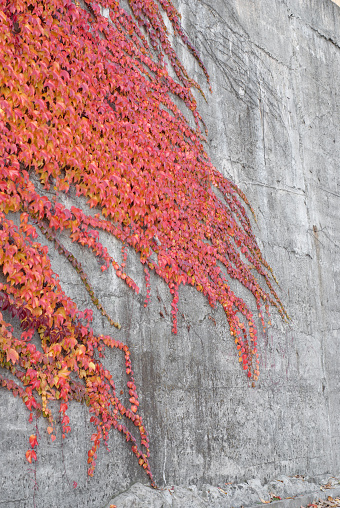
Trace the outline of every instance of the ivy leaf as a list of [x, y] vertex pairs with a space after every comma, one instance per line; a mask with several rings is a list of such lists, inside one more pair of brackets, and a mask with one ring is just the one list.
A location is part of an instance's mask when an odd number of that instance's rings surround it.
[[31, 435], [29, 438], [29, 442], [32, 448], [33, 448], [38, 445], [38, 443], [36, 435]]
[[6, 352], [7, 356], [7, 361], [11, 361], [14, 365], [19, 359], [19, 355], [15, 349], [11, 348]]
[[36, 452], [33, 450], [27, 450], [25, 455], [28, 462], [31, 463], [32, 463], [32, 460], [36, 461], [37, 459]]

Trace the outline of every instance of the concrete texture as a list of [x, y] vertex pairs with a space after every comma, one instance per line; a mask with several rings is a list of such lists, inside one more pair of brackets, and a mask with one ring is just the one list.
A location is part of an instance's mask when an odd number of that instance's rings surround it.
[[[205, 484], [217, 487], [229, 482], [243, 482], [254, 478], [265, 483], [280, 475], [335, 473], [340, 470], [340, 311], [338, 289], [340, 282], [340, 145], [339, 141], [340, 107], [340, 9], [330, 0], [181, 0], [176, 3], [182, 15], [185, 28], [201, 54], [211, 77], [213, 96], [207, 90], [208, 104], [198, 97], [200, 110], [209, 130], [207, 149], [215, 166], [239, 185], [251, 201], [258, 218], [258, 226], [254, 225], [259, 242], [281, 285], [279, 293], [292, 319], [290, 325], [284, 325], [273, 312], [271, 328], [259, 338], [261, 374], [257, 387], [251, 390], [239, 365], [222, 308], [212, 309], [202, 295], [187, 287], [180, 290], [178, 336], [171, 334], [170, 301], [167, 286], [152, 275], [151, 304], [144, 310], [145, 289], [142, 267], [132, 251], [128, 252], [127, 271], [143, 289], [138, 298], [110, 272], [103, 274], [92, 256], [64, 240], [65, 245], [80, 258], [102, 304], [122, 325], [121, 331], [111, 329], [95, 309], [94, 329], [121, 338], [129, 345], [144, 419], [151, 441], [151, 465], [159, 486], [172, 485], [191, 490], [192, 495]], [[86, 457], [92, 431], [86, 407], [73, 404], [70, 411], [72, 431], [63, 444], [60, 434], [54, 444], [47, 438], [46, 423], [40, 418], [36, 423], [40, 436], [37, 465], [29, 465], [24, 458], [29, 436], [36, 428], [28, 422], [28, 414], [22, 403], [1, 389], [0, 406], [1, 422], [0, 505], [9, 508], [100, 508], [136, 482], [144, 483], [146, 479], [120, 434], [113, 433], [110, 440], [111, 453], [100, 450], [95, 475], [91, 480], [86, 477]], [[55, 253], [52, 262], [67, 292], [82, 308], [91, 306], [91, 302], [78, 276], [66, 260]], [[123, 366], [121, 354], [109, 351], [105, 361], [113, 374], [119, 390], [123, 387]], [[204, 83], [201, 70], [179, 43], [176, 48], [192, 75]], [[119, 243], [102, 235], [102, 241], [119, 260]], [[67, 197], [63, 201], [70, 206], [76, 202]], [[190, 507], [189, 500], [175, 506]]]

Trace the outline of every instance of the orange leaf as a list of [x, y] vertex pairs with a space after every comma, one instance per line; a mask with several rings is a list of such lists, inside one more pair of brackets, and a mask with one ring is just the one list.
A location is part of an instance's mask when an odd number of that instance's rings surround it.
[[10, 348], [7, 352], [7, 361], [12, 361], [12, 362], [14, 365], [19, 358], [19, 354], [12, 348]]
[[32, 463], [32, 459], [36, 461], [37, 459], [36, 452], [33, 450], [27, 450], [26, 455], [25, 453], [26, 458], [29, 463]]
[[29, 438], [29, 442], [32, 447], [33, 448], [38, 445], [38, 443], [36, 435], [31, 435]]

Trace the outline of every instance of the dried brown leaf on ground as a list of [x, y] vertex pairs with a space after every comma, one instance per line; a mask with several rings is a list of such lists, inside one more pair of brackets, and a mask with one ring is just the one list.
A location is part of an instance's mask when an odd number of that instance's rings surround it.
[[327, 500], [319, 500], [311, 504], [307, 505], [307, 508], [333, 508], [340, 507], [340, 497], [333, 498], [332, 496], [328, 496]]

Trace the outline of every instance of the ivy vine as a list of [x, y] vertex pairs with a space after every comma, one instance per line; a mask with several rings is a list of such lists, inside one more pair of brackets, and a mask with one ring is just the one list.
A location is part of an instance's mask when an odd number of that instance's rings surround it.
[[[91, 328], [92, 310], [80, 311], [74, 301], [66, 295], [51, 267], [48, 247], [37, 240], [43, 234], [78, 272], [94, 304], [113, 326], [121, 328], [99, 302], [79, 261], [61, 244], [59, 232], [67, 232], [71, 240], [92, 251], [103, 272], [113, 265], [116, 275], [138, 294], [140, 288], [127, 273], [125, 244], [135, 249], [144, 268], [147, 289], [145, 307], [150, 299], [150, 270], [167, 282], [172, 297], [172, 331], [177, 332], [177, 308], [180, 285], [189, 284], [205, 295], [211, 306], [222, 305], [238, 352], [241, 365], [251, 382], [255, 384], [259, 374], [256, 321], [248, 305], [230, 288], [230, 279], [237, 279], [254, 297], [260, 318], [264, 327], [263, 309], [274, 306], [284, 319], [287, 315], [274, 289], [272, 271], [260, 252], [245, 209], [249, 204], [243, 193], [213, 167], [204, 149], [204, 127], [192, 90], [203, 91], [190, 77], [171, 46], [163, 15], [169, 18], [175, 36], [179, 37], [196, 59], [209, 81], [205, 67], [181, 27], [179, 14], [169, 0], [128, 0], [133, 16], [120, 7], [118, 0], [87, 1], [53, 0], [1, 0], [0, 5], [0, 131], [0, 261], [3, 276], [0, 288], [0, 366], [11, 374], [0, 376], [1, 385], [21, 398], [30, 412], [31, 422], [35, 411], [48, 419], [47, 433], [55, 440], [55, 417], [50, 408], [50, 401], [58, 400], [64, 438], [71, 428], [67, 411], [71, 400], [86, 401], [94, 429], [88, 454], [88, 475], [93, 475], [99, 446], [107, 443], [110, 429], [121, 431], [154, 486], [149, 460], [149, 439], [141, 416], [129, 349], [125, 343], [108, 336], [96, 336]], [[129, 403], [126, 407], [118, 397], [112, 375], [100, 362], [106, 347], [119, 349], [125, 360]], [[69, 192], [72, 187], [97, 213], [91, 215], [75, 207], [67, 208], [58, 201], [58, 194]], [[100, 242], [99, 231], [104, 231], [123, 242], [123, 261], [120, 265]], [[31, 434], [26, 457], [29, 462], [37, 460], [37, 435]], [[177, 105], [182, 100], [196, 124], [193, 129]], [[16, 336], [5, 316], [11, 316], [20, 323], [22, 333]], [[38, 179], [47, 191], [53, 191], [55, 200], [42, 194], [34, 183]], [[127, 419], [134, 423], [138, 439], [123, 424]], [[32, 339], [36, 331], [41, 338], [41, 348], [37, 348]], [[213, 188], [218, 189], [225, 199], [219, 199]], [[16, 224], [13, 213], [21, 217]]]

